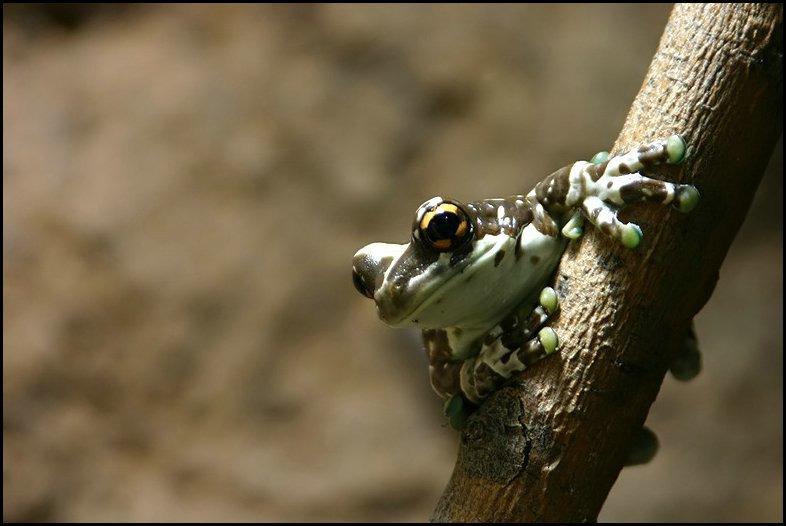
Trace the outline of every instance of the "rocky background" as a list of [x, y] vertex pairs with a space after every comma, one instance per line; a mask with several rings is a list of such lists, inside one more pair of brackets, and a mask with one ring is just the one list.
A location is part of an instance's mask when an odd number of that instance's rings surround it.
[[[668, 15], [667, 5], [543, 6], [308, 5], [3, 6], [3, 519], [8, 521], [281, 520], [425, 520], [449, 477], [457, 448], [456, 435], [444, 426], [439, 400], [431, 393], [417, 333], [386, 328], [350, 283], [350, 258], [357, 248], [374, 240], [404, 241], [415, 207], [437, 192], [468, 200], [526, 191], [543, 175], [578, 158], [586, 158], [612, 144], [637, 91]], [[779, 143], [748, 219], [724, 265], [715, 295], [696, 321], [706, 370], [689, 385], [667, 378], [648, 422], [661, 439], [661, 452], [651, 465], [624, 469], [600, 517], [601, 521], [750, 520], [782, 521], [782, 147]]]

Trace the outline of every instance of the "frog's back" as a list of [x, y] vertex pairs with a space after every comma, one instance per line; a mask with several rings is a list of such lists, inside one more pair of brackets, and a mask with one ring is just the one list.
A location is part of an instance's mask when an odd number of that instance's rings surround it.
[[468, 203], [467, 207], [474, 219], [478, 238], [488, 235], [496, 235], [503, 233], [515, 238], [532, 221], [534, 216], [531, 204], [526, 196], [518, 194], [505, 198], [484, 199]]

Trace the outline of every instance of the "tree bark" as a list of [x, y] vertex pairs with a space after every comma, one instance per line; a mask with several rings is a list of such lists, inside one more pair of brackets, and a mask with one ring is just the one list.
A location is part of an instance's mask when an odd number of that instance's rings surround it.
[[562, 303], [560, 318], [553, 326], [562, 340], [560, 352], [528, 369], [515, 384], [508, 385], [489, 398], [469, 421], [462, 434], [458, 459], [451, 479], [433, 514], [432, 521], [594, 521], [623, 465], [634, 431], [641, 427], [664, 379], [670, 355], [685, 336], [691, 320], [711, 295], [722, 262], [744, 218], [782, 128], [782, 4], [687, 4], [674, 7], [657, 51], [613, 151], [617, 152], [679, 132], [689, 145], [687, 162], [679, 166], [665, 166], [654, 177], [696, 185], [702, 197], [697, 208], [687, 216], [667, 207], [637, 205], [627, 208], [622, 219], [639, 223], [645, 236], [635, 252], [620, 248], [589, 227], [583, 239], [569, 247], [558, 272], [555, 287]]

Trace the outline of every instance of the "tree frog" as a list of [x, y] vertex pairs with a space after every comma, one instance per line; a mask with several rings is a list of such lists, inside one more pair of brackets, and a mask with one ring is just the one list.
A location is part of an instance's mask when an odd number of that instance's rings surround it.
[[543, 178], [528, 194], [463, 203], [449, 198], [432, 197], [416, 210], [408, 244], [370, 243], [353, 256], [353, 282], [358, 291], [375, 302], [380, 319], [392, 327], [420, 327], [430, 364], [430, 381], [435, 391], [446, 400], [445, 412], [454, 427], [460, 427], [467, 413], [515, 373], [558, 350], [560, 338], [548, 324], [559, 308], [557, 294], [548, 285], [570, 240], [581, 237], [585, 218], [607, 236], [634, 250], [644, 235], [638, 225], [618, 220], [617, 211], [629, 203], [644, 201], [672, 205], [682, 212], [690, 212], [700, 199], [696, 187], [651, 179], [641, 172], [662, 163], [675, 164], [682, 162], [686, 154], [686, 142], [677, 134], [613, 157], [602, 151], [590, 160], [572, 163]]

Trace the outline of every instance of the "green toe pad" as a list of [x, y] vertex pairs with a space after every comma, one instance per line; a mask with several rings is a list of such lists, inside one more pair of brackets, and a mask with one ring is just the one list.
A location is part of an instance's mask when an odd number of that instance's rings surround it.
[[659, 443], [656, 435], [648, 427], [643, 427], [634, 433], [632, 443], [626, 459], [624, 463], [625, 466], [631, 466], [643, 464], [650, 462], [655, 456], [659, 448]]
[[672, 135], [667, 139], [666, 148], [668, 158], [667, 162], [670, 164], [679, 164], [685, 159], [687, 147], [683, 138], [678, 135]]
[[610, 157], [610, 153], [606, 151], [602, 151], [595, 154], [590, 161], [590, 163], [598, 165], [608, 161]]
[[552, 287], [546, 287], [541, 291], [539, 299], [540, 303], [546, 310], [550, 314], [556, 311], [558, 306], [558, 299], [556, 293]]
[[694, 186], [688, 185], [680, 185], [678, 189], [677, 198], [675, 204], [677, 208], [680, 212], [687, 213], [693, 210], [696, 206], [700, 198], [699, 192]]
[[583, 217], [580, 212], [576, 212], [571, 218], [565, 225], [562, 229], [562, 235], [570, 239], [578, 239], [583, 233], [583, 225], [584, 221]]
[[456, 430], [460, 430], [464, 428], [469, 417], [475, 408], [470, 402], [466, 401], [461, 394], [454, 395], [446, 401], [444, 406], [443, 411], [449, 422], [451, 427]]
[[628, 248], [633, 249], [637, 247], [643, 237], [643, 234], [639, 226], [633, 223], [625, 224], [622, 229], [620, 239], [623, 245]]
[[583, 228], [577, 227], [572, 228], [563, 228], [562, 233], [564, 236], [570, 239], [578, 239], [583, 233]]
[[454, 416], [458, 414], [462, 411], [464, 405], [463, 402], [463, 397], [460, 395], [454, 395], [446, 401], [443, 408], [443, 413], [449, 418]]
[[697, 376], [700, 372], [702, 367], [701, 360], [701, 355], [695, 346], [691, 349], [687, 349], [673, 359], [670, 364], [670, 370], [675, 379], [683, 382], [691, 380]]
[[558, 337], [556, 333], [553, 329], [549, 327], [545, 327], [539, 331], [538, 336], [541, 343], [545, 350], [546, 354], [551, 354], [558, 349], [559, 342]]

